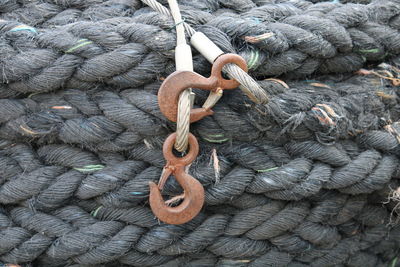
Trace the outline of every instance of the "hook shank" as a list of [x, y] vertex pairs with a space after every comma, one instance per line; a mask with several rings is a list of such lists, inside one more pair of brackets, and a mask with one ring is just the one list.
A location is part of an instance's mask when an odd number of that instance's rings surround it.
[[[176, 122], [177, 120], [179, 95], [188, 88], [196, 88], [211, 91], [236, 88], [240, 84], [235, 80], [227, 80], [222, 77], [222, 68], [228, 63], [234, 63], [240, 66], [243, 70], [247, 71], [247, 65], [243, 58], [237, 55], [231, 54], [225, 54], [217, 58], [213, 65], [210, 78], [206, 78], [196, 73], [188, 71], [177, 71], [167, 77], [162, 84], [158, 93], [158, 102], [162, 113], [171, 121]], [[191, 110], [190, 117], [190, 122], [194, 122], [214, 113], [208, 108], [197, 108]]]

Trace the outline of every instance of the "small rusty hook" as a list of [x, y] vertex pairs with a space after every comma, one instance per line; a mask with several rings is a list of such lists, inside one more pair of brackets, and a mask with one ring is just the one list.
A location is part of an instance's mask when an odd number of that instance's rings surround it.
[[[179, 97], [182, 92], [183, 91], [188, 88], [197, 88], [212, 91], [227, 89], [232, 89], [238, 87], [239, 83], [235, 80], [227, 80], [222, 77], [222, 68], [228, 63], [234, 63], [247, 72], [247, 64], [243, 58], [234, 54], [224, 54], [217, 58], [213, 65], [210, 78], [206, 78], [196, 73], [188, 71], [177, 71], [168, 76], [164, 81], [161, 86], [158, 93], [158, 101], [161, 111], [167, 119], [168, 118], [170, 121], [177, 122], [178, 105]], [[212, 110], [204, 108], [191, 109], [190, 118], [190, 122], [194, 122], [214, 113]]]
[[[185, 167], [192, 163], [197, 156], [199, 151], [199, 146], [195, 136], [189, 133], [189, 153], [183, 157], [176, 157], [172, 152], [174, 143], [176, 138], [176, 133], [172, 133], [165, 141], [163, 147], [163, 153], [167, 163], [159, 182], [158, 186], [154, 183], [150, 181], [150, 195], [149, 199], [151, 208], [154, 214], [162, 221], [169, 224], [182, 224], [187, 222], [194, 218], [200, 211], [204, 203], [204, 189], [200, 182], [190, 175], [185, 172]], [[184, 200], [178, 207], [171, 207], [165, 204], [165, 202], [160, 192], [168, 178], [172, 173], [184, 191]]]

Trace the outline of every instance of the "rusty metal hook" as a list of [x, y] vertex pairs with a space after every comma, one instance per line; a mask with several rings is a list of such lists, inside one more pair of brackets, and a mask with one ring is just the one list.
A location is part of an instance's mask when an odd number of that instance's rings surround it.
[[[235, 80], [227, 80], [222, 77], [222, 67], [228, 63], [234, 63], [247, 72], [247, 64], [243, 58], [234, 54], [224, 54], [217, 58], [213, 65], [210, 77], [206, 78], [196, 73], [188, 71], [177, 71], [168, 76], [164, 81], [161, 86], [158, 93], [158, 101], [161, 111], [167, 119], [168, 118], [170, 121], [177, 122], [178, 104], [180, 93], [188, 88], [197, 88], [212, 91], [237, 88], [240, 84]], [[214, 113], [211, 109], [201, 108], [191, 109], [190, 118], [190, 122], [194, 122]]]
[[[173, 147], [176, 137], [176, 133], [172, 133], [165, 141], [163, 147], [163, 154], [168, 163], [165, 167], [158, 186], [154, 182], [150, 182], [150, 195], [149, 199], [151, 208], [154, 214], [163, 222], [171, 224], [180, 224], [188, 222], [196, 216], [200, 211], [204, 203], [204, 189], [200, 182], [189, 174], [185, 172], [185, 167], [191, 164], [197, 156], [199, 151], [199, 146], [196, 137], [189, 133], [189, 153], [183, 157], [176, 157], [173, 153]], [[173, 174], [183, 189], [185, 194], [183, 202], [178, 207], [171, 207], [166, 205], [160, 191], [171, 174]]]
[[[191, 164], [197, 156], [199, 150], [199, 146], [196, 138], [189, 132], [189, 151], [187, 155], [183, 157], [176, 157], [173, 153], [173, 146], [177, 136], [174, 132], [165, 140], [163, 148], [163, 153], [167, 162], [160, 179], [158, 186], [154, 183], [150, 181], [150, 195], [149, 199], [151, 208], [153, 212], [161, 221], [171, 224], [180, 224], [188, 222], [196, 216], [200, 211], [204, 203], [204, 189], [200, 182], [186, 172], [185, 167]], [[177, 71], [167, 77], [159, 89], [158, 100], [161, 112], [170, 120], [176, 122], [177, 118], [179, 96], [186, 88], [197, 88], [221, 93], [223, 89], [232, 89], [238, 87], [239, 83], [234, 80], [227, 80], [222, 77], [222, 69], [225, 64], [230, 63], [234, 63], [247, 72], [247, 67], [246, 63], [242, 57], [232, 54], [225, 54], [217, 58], [213, 65], [210, 77], [206, 78], [193, 72], [185, 71]], [[172, 173], [184, 191], [184, 200], [180, 205], [173, 207], [166, 205], [160, 191]], [[215, 104], [214, 100], [219, 98], [210, 98], [205, 108], [192, 109], [190, 115], [190, 122], [194, 122], [208, 115], [214, 114], [210, 107]]]

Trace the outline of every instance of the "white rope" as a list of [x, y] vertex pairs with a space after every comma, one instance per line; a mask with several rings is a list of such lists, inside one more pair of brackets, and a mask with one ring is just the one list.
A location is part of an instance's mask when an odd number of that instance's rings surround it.
[[168, 0], [168, 2], [171, 12], [171, 14], [173, 18], [176, 25], [177, 43], [177, 45], [184, 44], [186, 44], [185, 34], [185, 30], [183, 26], [182, 19], [180, 11], [178, 4], [176, 0]]
[[[175, 50], [176, 56], [175, 55], [176, 70], [193, 71], [193, 66], [190, 46], [186, 44], [185, 34], [185, 30], [182, 21], [182, 19], [177, 1], [175, 0], [168, 0], [168, 2], [171, 12], [173, 18], [176, 25], [177, 41], [177, 45]], [[190, 122], [191, 97], [193, 97], [191, 87], [182, 92], [179, 98], [178, 106], [177, 125], [177, 131], [176, 129], [177, 137], [174, 146], [177, 151], [181, 152], [185, 152], [188, 146], [188, 142]]]

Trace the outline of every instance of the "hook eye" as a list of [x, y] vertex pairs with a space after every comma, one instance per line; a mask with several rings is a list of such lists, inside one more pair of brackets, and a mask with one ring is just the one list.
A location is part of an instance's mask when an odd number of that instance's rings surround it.
[[199, 152], [199, 146], [198, 142], [196, 138], [193, 134], [189, 133], [188, 144], [189, 142], [189, 151], [186, 155], [182, 157], [178, 157], [173, 154], [173, 148], [177, 135], [176, 133], [171, 133], [165, 141], [163, 147], [163, 153], [168, 165], [175, 166], [187, 166], [191, 164], [196, 158]]
[[211, 77], [216, 77], [218, 81], [218, 87], [224, 89], [232, 89], [237, 87], [241, 84], [240, 83], [233, 79], [229, 79], [229, 80], [223, 78], [222, 75], [222, 70], [225, 65], [229, 63], [233, 63], [237, 65], [246, 72], [248, 71], [247, 64], [245, 60], [240, 56], [235, 54], [224, 54], [220, 56], [214, 61], [211, 73]]

